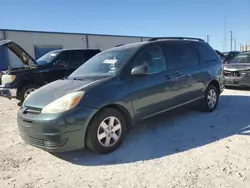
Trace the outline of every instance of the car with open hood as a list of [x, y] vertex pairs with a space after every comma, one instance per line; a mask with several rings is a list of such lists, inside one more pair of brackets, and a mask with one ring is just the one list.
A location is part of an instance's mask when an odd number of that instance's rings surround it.
[[1, 74], [0, 96], [6, 97], [10, 99], [12, 98], [16, 98], [23, 102], [26, 97], [32, 92], [36, 89], [46, 84], [51, 82], [62, 78], [70, 74], [89, 59], [101, 51], [98, 49], [66, 49], [54, 50], [44, 55], [36, 60], [27, 52], [20, 46], [14, 42], [10, 40], [4, 40], [0, 42], [0, 46], [5, 46], [17, 56], [22, 62], [23, 66], [19, 68], [10, 68]]
[[24, 141], [32, 145], [51, 152], [58, 152], [81, 149], [87, 147], [97, 153], [108, 153], [113, 151], [121, 145], [127, 131], [137, 125], [137, 122], [141, 121], [170, 110], [190, 104], [199, 104], [202, 110], [207, 112], [211, 112], [215, 110], [219, 100], [219, 96], [224, 88], [224, 81], [222, 71], [222, 62], [213, 49], [202, 39], [179, 37], [167, 37], [163, 38], [153, 38], [146, 42], [134, 43], [115, 47], [104, 51], [91, 58], [66, 78], [55, 81], [40, 88], [32, 93], [27, 97], [19, 110], [17, 119], [19, 131], [21, 136]]
[[237, 55], [233, 60], [229, 62], [229, 64], [224, 65], [224, 74], [226, 82], [225, 83], [226, 86], [233, 86], [246, 87], [250, 87], [250, 51], [248, 52], [243, 52]]
[[223, 52], [223, 53], [225, 57], [224, 64], [227, 64], [231, 62], [229, 61], [231, 61], [241, 52], [237, 51], [230, 51], [228, 52]]

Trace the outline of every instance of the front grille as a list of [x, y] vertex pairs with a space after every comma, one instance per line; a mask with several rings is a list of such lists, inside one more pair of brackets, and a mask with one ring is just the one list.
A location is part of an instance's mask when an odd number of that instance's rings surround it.
[[42, 147], [53, 148], [58, 148], [64, 146], [67, 141], [67, 139], [66, 138], [59, 141], [51, 141], [39, 139], [31, 137], [30, 136], [28, 141], [30, 144], [40, 147], [38, 146]]
[[56, 141], [44, 141], [44, 146], [49, 147], [61, 147], [66, 143], [67, 139], [63, 139], [63, 140], [55, 142]]
[[42, 109], [41, 108], [27, 107], [24, 111], [23, 113], [26, 114], [30, 114], [37, 115], [41, 113]]
[[231, 77], [240, 77], [240, 73], [237, 71], [225, 71], [224, 69], [224, 76]]
[[40, 139], [29, 137], [29, 142], [34, 145], [39, 146], [44, 146], [44, 141]]

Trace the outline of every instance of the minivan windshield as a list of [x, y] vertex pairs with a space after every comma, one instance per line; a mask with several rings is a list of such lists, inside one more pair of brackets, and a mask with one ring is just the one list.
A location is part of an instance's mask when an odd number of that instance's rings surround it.
[[57, 56], [60, 52], [61, 51], [53, 51], [49, 52], [44, 55], [38, 59], [37, 60], [37, 64], [39, 65], [43, 65], [51, 63]]
[[230, 64], [235, 63], [250, 63], [250, 52], [248, 53], [242, 53], [235, 57], [230, 63]]
[[82, 65], [69, 76], [69, 78], [89, 77], [92, 76], [113, 76], [128, 60], [133, 54], [136, 50], [138, 48], [132, 47], [128, 48], [122, 47], [118, 47], [108, 50], [104, 51], [96, 55], [90, 59]]

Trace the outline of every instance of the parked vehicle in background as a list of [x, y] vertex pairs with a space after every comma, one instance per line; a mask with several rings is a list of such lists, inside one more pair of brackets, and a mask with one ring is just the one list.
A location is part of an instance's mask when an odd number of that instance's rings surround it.
[[16, 43], [12, 41], [8, 40], [0, 41], [0, 46], [5, 46], [20, 58], [21, 61], [25, 66], [20, 68], [15, 68], [9, 69], [3, 73], [1, 77], [0, 96], [6, 97], [10, 99], [12, 98], [16, 98], [23, 102], [26, 97], [32, 92], [39, 87], [51, 82], [62, 78], [70, 74], [89, 59], [101, 51], [97, 49], [65, 49], [55, 50], [48, 53], [36, 60]]
[[87, 147], [98, 153], [108, 153], [118, 148], [121, 144], [128, 129], [136, 125], [136, 122], [146, 119], [169, 110], [189, 104], [199, 104], [202, 110], [211, 112], [216, 109], [220, 95], [224, 88], [224, 81], [222, 71], [222, 62], [211, 47], [201, 39], [191, 38], [167, 38], [153, 38], [146, 42], [135, 43], [124, 45], [103, 51], [86, 62], [68, 77], [64, 79], [58, 80], [40, 88], [27, 97], [22, 106], [18, 112], [18, 125], [20, 134], [24, 141], [32, 145], [52, 152], [56, 152], [80, 149]]
[[226, 86], [233, 86], [250, 87], [250, 52], [243, 52], [239, 54], [230, 62], [230, 63], [224, 66], [224, 74], [226, 82]]
[[224, 64], [227, 64], [235, 57], [241, 52], [237, 51], [231, 51], [229, 52], [225, 52], [223, 53], [225, 57]]

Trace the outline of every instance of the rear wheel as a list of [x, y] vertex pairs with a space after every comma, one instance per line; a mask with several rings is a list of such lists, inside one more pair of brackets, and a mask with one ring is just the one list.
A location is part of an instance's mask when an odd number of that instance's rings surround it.
[[20, 90], [19, 97], [22, 104], [23, 102], [27, 96], [37, 89], [39, 86], [32, 84], [28, 84], [30, 85], [27, 85], [21, 88]]
[[126, 128], [126, 122], [124, 117], [118, 110], [111, 108], [107, 108], [102, 110], [93, 118], [88, 127], [86, 138], [86, 143], [88, 148], [97, 153], [104, 154], [111, 152], [118, 148], [122, 143], [124, 139]]
[[216, 108], [218, 103], [219, 97], [219, 92], [215, 86], [213, 85], [209, 85], [205, 93], [204, 99], [202, 101], [202, 110], [208, 112], [213, 112]]

